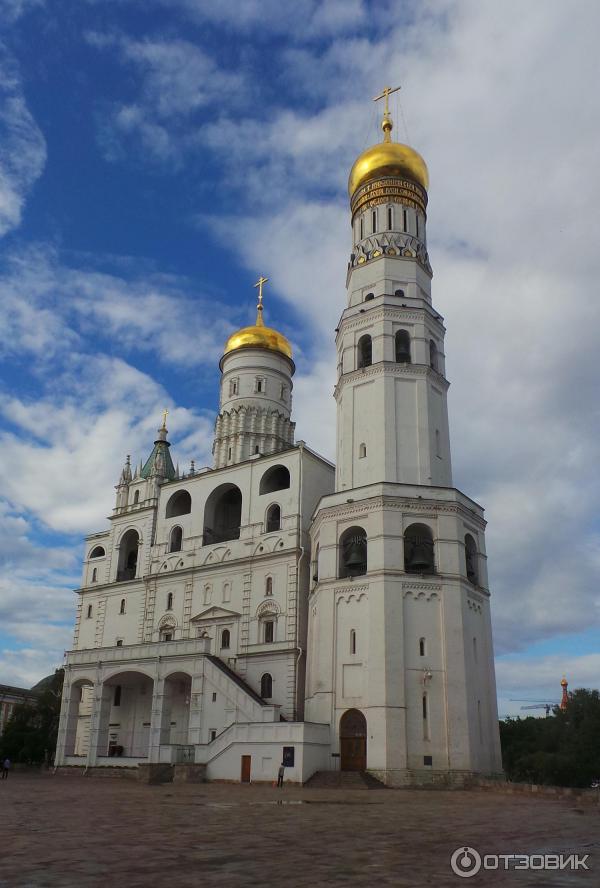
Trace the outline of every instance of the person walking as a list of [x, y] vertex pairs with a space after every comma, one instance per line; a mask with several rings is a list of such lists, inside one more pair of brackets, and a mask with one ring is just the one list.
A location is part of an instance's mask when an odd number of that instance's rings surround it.
[[283, 787], [285, 767], [283, 763], [282, 763], [279, 768], [278, 773], [277, 788], [281, 788]]
[[7, 779], [8, 775], [11, 765], [11, 760], [7, 756], [2, 763], [2, 779]]

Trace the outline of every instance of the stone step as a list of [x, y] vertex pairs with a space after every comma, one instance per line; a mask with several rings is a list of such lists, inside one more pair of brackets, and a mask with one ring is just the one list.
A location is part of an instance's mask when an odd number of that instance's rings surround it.
[[310, 788], [333, 788], [362, 790], [373, 789], [383, 789], [386, 787], [382, 783], [366, 771], [317, 771], [305, 784]]

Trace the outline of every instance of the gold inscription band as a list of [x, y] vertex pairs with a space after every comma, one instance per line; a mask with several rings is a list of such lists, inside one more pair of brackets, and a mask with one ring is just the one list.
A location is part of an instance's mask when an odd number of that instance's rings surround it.
[[407, 180], [388, 177], [367, 184], [356, 192], [351, 201], [352, 218], [358, 213], [376, 205], [393, 202], [408, 206], [426, 214], [427, 196], [422, 188]]

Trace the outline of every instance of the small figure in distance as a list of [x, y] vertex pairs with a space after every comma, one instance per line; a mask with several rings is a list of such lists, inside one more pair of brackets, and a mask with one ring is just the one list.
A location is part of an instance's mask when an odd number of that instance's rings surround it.
[[7, 756], [2, 763], [2, 779], [7, 779], [8, 775], [11, 765], [11, 760]]
[[283, 763], [282, 763], [279, 768], [278, 773], [277, 788], [281, 788], [283, 787], [285, 767]]

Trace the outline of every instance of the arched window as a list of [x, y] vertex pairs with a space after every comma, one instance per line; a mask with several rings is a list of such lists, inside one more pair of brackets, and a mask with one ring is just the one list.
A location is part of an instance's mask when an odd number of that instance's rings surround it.
[[91, 550], [89, 557], [91, 559], [103, 557], [105, 556], [105, 549], [101, 546], [96, 546]]
[[138, 552], [140, 541], [138, 532], [134, 529], [130, 529], [124, 535], [119, 545], [119, 557], [117, 575], [117, 581], [133, 580], [136, 576], [138, 557]]
[[204, 515], [204, 545], [232, 540], [239, 539], [240, 533], [242, 502], [242, 495], [240, 490], [236, 485], [225, 483], [216, 488], [207, 499]]
[[222, 598], [223, 602], [229, 602], [231, 595], [231, 584], [228, 582], [224, 582], [222, 589]]
[[230, 649], [230, 631], [227, 629], [223, 629], [221, 636], [221, 649]]
[[212, 586], [209, 584], [205, 584], [203, 592], [203, 604], [210, 604], [212, 597]]
[[125, 614], [126, 602], [127, 601], [123, 598], [120, 603], [120, 609], [119, 613], [121, 614]]
[[87, 617], [88, 619], [92, 617], [92, 605], [90, 604], [87, 609]]
[[466, 573], [468, 581], [474, 585], [479, 585], [478, 568], [478, 556], [477, 545], [474, 538], [471, 534], [466, 534], [464, 539], [465, 547]]
[[409, 573], [433, 573], [435, 569], [434, 564], [434, 548], [432, 532], [428, 526], [421, 524], [413, 524], [408, 527], [404, 534], [404, 557], [405, 571]]
[[375, 298], [374, 293], [370, 292], [371, 293], [367, 293], [364, 299], [364, 301], [371, 301]]
[[173, 593], [169, 592], [167, 596], [167, 602], [166, 609], [168, 610], [172, 610], [173, 608]]
[[438, 352], [437, 347], [433, 339], [430, 339], [429, 346], [429, 353], [430, 357], [429, 362], [432, 369], [436, 371], [438, 370]]
[[268, 533], [280, 530], [281, 524], [281, 511], [279, 505], [274, 504], [269, 507], [267, 512], [266, 523], [266, 532]]
[[173, 630], [171, 629], [166, 629], [168, 630], [163, 630], [161, 633], [160, 640], [164, 642], [168, 642], [173, 640]]
[[390, 205], [387, 209], [387, 212], [388, 230], [392, 231], [393, 227], [393, 209]]
[[273, 643], [275, 639], [275, 625], [274, 620], [270, 619], [271, 620], [265, 620], [263, 624], [263, 641], [266, 643]]
[[165, 515], [166, 518], [171, 518], [191, 513], [191, 507], [192, 505], [191, 496], [187, 490], [180, 490], [171, 496], [167, 503]]
[[367, 448], [365, 443], [361, 443], [359, 446], [359, 458], [365, 458], [367, 455]]
[[404, 290], [400, 289], [396, 289], [394, 292], [394, 296], [402, 298], [404, 298], [405, 295]]
[[350, 629], [350, 654], [356, 654], [356, 632], [353, 628], [351, 631]]
[[261, 678], [261, 691], [260, 696], [264, 699], [272, 699], [272, 677], [269, 673], [265, 673]]
[[359, 527], [351, 527], [346, 530], [339, 539], [339, 578], [363, 575], [367, 573], [367, 535], [363, 528]]
[[377, 228], [377, 210], [375, 209], [373, 210], [372, 211], [372, 232], [376, 234]]
[[139, 490], [136, 490], [134, 494], [134, 498], [133, 503], [135, 505], [139, 504], [140, 494]]
[[426, 651], [426, 641], [424, 637], [419, 638], [419, 655], [424, 658]]
[[92, 577], [91, 581], [92, 583], [96, 583], [97, 581], [97, 568], [94, 568], [92, 572]]
[[174, 526], [171, 531], [170, 537], [169, 552], [177, 552], [181, 551], [182, 545], [182, 528], [179, 526]]
[[272, 467], [265, 472], [261, 479], [259, 489], [259, 494], [262, 495], [275, 492], [284, 489], [290, 488], [290, 473], [287, 467], [280, 465]]
[[361, 336], [357, 345], [357, 367], [358, 369], [370, 366], [372, 363], [372, 344], [371, 335], [366, 334]]
[[273, 592], [273, 580], [271, 576], [266, 577], [265, 590], [265, 595], [268, 596], [272, 596]]
[[395, 335], [395, 359], [397, 363], [411, 363], [411, 357], [410, 336], [407, 330], [398, 330]]

